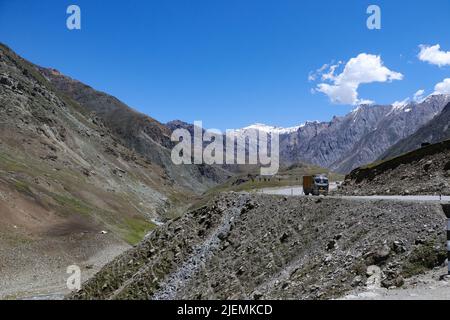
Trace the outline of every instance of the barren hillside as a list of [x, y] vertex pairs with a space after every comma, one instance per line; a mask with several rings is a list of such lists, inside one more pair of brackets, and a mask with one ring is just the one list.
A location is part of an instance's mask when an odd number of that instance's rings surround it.
[[364, 167], [356, 169], [348, 175], [339, 193], [353, 195], [450, 195], [450, 141], [446, 141], [436, 144], [427, 146], [392, 159]]
[[[0, 45], [0, 238], [0, 281], [5, 281], [0, 286], [0, 294], [15, 294], [16, 284], [23, 283], [21, 291], [34, 290], [38, 282], [32, 280], [47, 277], [52, 284], [53, 274], [64, 274], [68, 265], [73, 263], [84, 265], [92, 257], [109, 251], [106, 262], [129, 246], [139, 241], [160, 222], [173, 217], [183, 206], [187, 207], [194, 194], [194, 189], [201, 190], [216, 184], [218, 179], [178, 168], [171, 170], [161, 162], [155, 161], [139, 150], [127, 144], [127, 140], [116, 133], [119, 128], [105, 124], [105, 120], [94, 112], [61, 92], [40, 73], [41, 69], [19, 57], [6, 46]], [[170, 151], [152, 139], [153, 147], [148, 151], [159, 150], [162, 155], [167, 155]], [[125, 125], [121, 130], [132, 138], [134, 133]], [[136, 112], [126, 109], [131, 114], [142, 119]], [[161, 135], [161, 139], [167, 139], [166, 135]], [[61, 281], [59, 285], [64, 286], [65, 282]]]
[[383, 273], [382, 285], [389, 288], [402, 286], [404, 279], [442, 264], [446, 258], [445, 239], [445, 218], [440, 205], [383, 201], [365, 201], [256, 195], [229, 193], [218, 197], [205, 206], [169, 223], [153, 232], [138, 246], [128, 251], [109, 264], [92, 279], [87, 282], [79, 293], [72, 295], [73, 299], [320, 299], [340, 297], [346, 292], [366, 284], [368, 267], [375, 265], [380, 267]]

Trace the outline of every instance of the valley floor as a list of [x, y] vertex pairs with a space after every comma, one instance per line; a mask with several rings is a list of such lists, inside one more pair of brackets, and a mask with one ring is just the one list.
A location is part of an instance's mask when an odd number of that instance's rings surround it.
[[0, 287], [0, 299], [62, 299], [69, 291], [66, 285], [67, 280], [70, 275], [67, 271], [68, 266], [75, 265], [79, 266], [81, 270], [81, 277], [83, 282], [90, 278], [106, 264], [129, 248], [130, 246], [119, 241], [110, 234], [89, 234], [80, 234], [73, 236], [18, 243], [14, 246], [0, 247], [0, 268], [1, 272]]

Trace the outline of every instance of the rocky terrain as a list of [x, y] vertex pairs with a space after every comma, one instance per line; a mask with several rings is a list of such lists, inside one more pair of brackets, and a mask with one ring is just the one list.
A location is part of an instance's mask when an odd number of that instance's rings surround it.
[[360, 288], [352, 291], [342, 298], [342, 300], [436, 300], [445, 301], [450, 299], [450, 282], [448, 281], [448, 277], [442, 277], [449, 273], [447, 266], [443, 268], [438, 267], [429, 272], [412, 277], [406, 280], [404, 285], [400, 288], [393, 289], [389, 290], [378, 285], [374, 285], [368, 288]]
[[388, 288], [402, 287], [405, 279], [443, 264], [446, 258], [445, 237], [445, 217], [439, 204], [429, 203], [361, 200], [253, 195], [242, 193], [227, 193], [219, 196], [204, 206], [168, 223], [149, 234], [141, 244], [125, 253], [104, 267], [95, 277], [85, 283], [81, 291], [70, 295], [71, 299], [315, 299], [338, 298], [359, 287], [365, 287], [374, 271], [381, 270], [381, 286]]
[[420, 148], [422, 144], [431, 144], [450, 139], [450, 104], [448, 104], [443, 111], [422, 127], [413, 134], [402, 140], [387, 150], [380, 158], [380, 160], [385, 160]]
[[[305, 299], [337, 297], [365, 283], [368, 271], [375, 265], [382, 268], [384, 287], [402, 286], [403, 279], [442, 263], [442, 215], [439, 206], [431, 204], [357, 201], [334, 199], [291, 198], [231, 193], [219, 195], [201, 207], [185, 214], [188, 207], [204, 192], [231, 186], [241, 186], [243, 191], [258, 179], [249, 174], [257, 168], [237, 166], [175, 166], [170, 159], [172, 129], [191, 125], [178, 121], [164, 124], [134, 110], [115, 98], [68, 77], [53, 69], [41, 68], [21, 58], [4, 45], [0, 45], [0, 243], [0, 298], [18, 298], [51, 293], [65, 294], [66, 267], [75, 264], [83, 268], [83, 280], [102, 270], [80, 292], [70, 297], [78, 299], [167, 299], [178, 298], [205, 299], [246, 298]], [[306, 172], [323, 169], [301, 163], [311, 163], [345, 172], [357, 165], [374, 160], [390, 146], [413, 132], [441, 111], [449, 96], [432, 96], [422, 103], [399, 106], [361, 106], [346, 117], [336, 117], [329, 123], [312, 122], [292, 129], [275, 128], [281, 133], [281, 153], [285, 167], [272, 183], [290, 183]], [[360, 169], [349, 176], [342, 192], [360, 192], [360, 186], [373, 184], [373, 193], [391, 183], [387, 193], [399, 192], [389, 178], [392, 174], [412, 187], [407, 193], [448, 191], [448, 143], [421, 149], [420, 156], [408, 156], [396, 164], [376, 167], [376, 175]], [[421, 191], [413, 189], [419, 179]]]
[[395, 158], [356, 169], [347, 176], [339, 192], [340, 194], [355, 195], [450, 195], [450, 139], [443, 142], [427, 146]]

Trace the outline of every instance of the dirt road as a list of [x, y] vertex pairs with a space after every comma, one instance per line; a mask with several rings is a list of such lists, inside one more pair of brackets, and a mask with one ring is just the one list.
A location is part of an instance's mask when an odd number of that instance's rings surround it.
[[[390, 196], [384, 195], [376, 195], [372, 196], [331, 196], [331, 198], [356, 199], [355, 200], [361, 199], [364, 200], [397, 200], [404, 201], [437, 202], [441, 201], [444, 202], [450, 202], [450, 196], [421, 195], [413, 195], [409, 196], [395, 195]], [[301, 186], [294, 186], [292, 187], [272, 188], [262, 189], [257, 191], [257, 193], [267, 194], [274, 195], [297, 196], [304, 196], [303, 189]], [[335, 184], [330, 186], [330, 191], [337, 189]]]

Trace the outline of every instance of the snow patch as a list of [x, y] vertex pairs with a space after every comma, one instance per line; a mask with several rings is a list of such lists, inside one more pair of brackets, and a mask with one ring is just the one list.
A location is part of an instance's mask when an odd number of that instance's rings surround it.
[[265, 125], [266, 124], [257, 123], [241, 129], [238, 129], [234, 132], [239, 133], [244, 132], [250, 130], [255, 130], [268, 133], [277, 133], [281, 135], [282, 134], [289, 134], [297, 131], [301, 128], [305, 126], [308, 122], [307, 123], [292, 127], [285, 128], [281, 127]]

